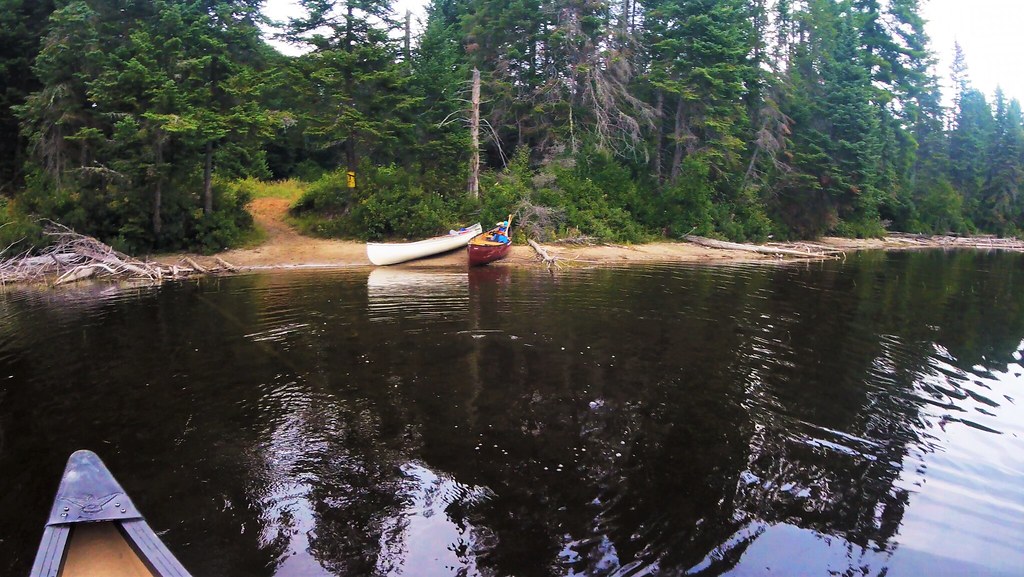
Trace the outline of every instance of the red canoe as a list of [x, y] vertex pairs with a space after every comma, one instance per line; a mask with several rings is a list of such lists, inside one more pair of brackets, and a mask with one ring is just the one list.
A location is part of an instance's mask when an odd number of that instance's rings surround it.
[[503, 225], [473, 237], [468, 243], [468, 252], [469, 266], [478, 266], [487, 264], [506, 257], [510, 251], [511, 243], [508, 226], [511, 222], [507, 221]]
[[487, 233], [484, 233], [471, 240], [468, 246], [469, 266], [478, 266], [487, 264], [506, 257], [510, 250], [511, 245], [511, 241], [505, 242], [504, 243], [487, 240]]

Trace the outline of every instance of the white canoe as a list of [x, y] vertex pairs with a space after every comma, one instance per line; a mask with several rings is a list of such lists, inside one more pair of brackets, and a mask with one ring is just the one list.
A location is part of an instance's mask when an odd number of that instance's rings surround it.
[[482, 232], [482, 225], [478, 223], [459, 232], [408, 243], [367, 243], [367, 256], [373, 265], [387, 265], [400, 263], [453, 250], [466, 246], [471, 239]]

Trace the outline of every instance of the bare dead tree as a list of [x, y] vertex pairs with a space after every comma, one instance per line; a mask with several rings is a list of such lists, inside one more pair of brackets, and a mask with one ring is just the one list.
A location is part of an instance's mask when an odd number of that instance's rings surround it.
[[535, 204], [526, 199], [522, 199], [515, 208], [517, 226], [530, 238], [542, 241], [547, 241], [555, 238], [559, 228], [565, 221], [565, 215], [564, 210]]
[[588, 37], [582, 27], [581, 6], [575, 5], [562, 10], [558, 25], [565, 30], [566, 36], [578, 41], [567, 43], [567, 64], [572, 73], [564, 76], [570, 95], [570, 104], [581, 107], [588, 115], [588, 127], [596, 138], [598, 145], [623, 156], [647, 156], [646, 148], [643, 144], [643, 129], [654, 126], [657, 111], [646, 103], [632, 95], [629, 85], [635, 75], [634, 60], [637, 50], [636, 41], [623, 20], [619, 28], [611, 27], [598, 39]]
[[791, 172], [791, 167], [780, 159], [780, 154], [786, 149], [787, 139], [791, 133], [790, 127], [794, 121], [781, 111], [776, 101], [770, 94], [766, 94], [764, 104], [758, 112], [759, 127], [755, 135], [754, 149], [744, 175], [741, 190], [745, 190], [754, 180], [763, 176], [758, 169], [758, 164], [763, 156], [767, 158], [773, 168], [782, 172]]
[[479, 198], [480, 144], [479, 134], [480, 124], [480, 71], [474, 67], [472, 73], [472, 80], [470, 122], [471, 154], [467, 189], [469, 196], [474, 199]]

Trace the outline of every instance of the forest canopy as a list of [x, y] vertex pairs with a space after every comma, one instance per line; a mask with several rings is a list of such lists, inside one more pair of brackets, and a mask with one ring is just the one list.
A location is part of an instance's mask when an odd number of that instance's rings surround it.
[[[1024, 224], [1024, 122], [1020, 103], [997, 90], [991, 99], [971, 85], [965, 54], [957, 46], [946, 108], [917, 0], [433, 0], [417, 30], [388, 0], [299, 0], [302, 10], [286, 23], [268, 23], [257, 0], [0, 0], [0, 241], [30, 243], [41, 218], [54, 220], [129, 252], [186, 249], [214, 251], [237, 243], [253, 225], [246, 208], [253, 179], [297, 179], [309, 183], [293, 209], [318, 234], [362, 239], [428, 235], [471, 220], [497, 219], [514, 210], [533, 222], [533, 235], [577, 235], [627, 242], [698, 234], [738, 240], [809, 238], [829, 234], [874, 238], [887, 231], [1017, 235]], [[473, 69], [481, 71], [480, 198], [466, 192], [472, 150], [468, 102]], [[301, 48], [298, 56], [284, 56], [265, 41], [273, 24], [281, 38]]]

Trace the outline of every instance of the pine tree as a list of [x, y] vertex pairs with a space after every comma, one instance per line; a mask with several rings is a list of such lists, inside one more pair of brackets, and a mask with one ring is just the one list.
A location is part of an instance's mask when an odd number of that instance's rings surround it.
[[23, 133], [28, 138], [33, 154], [33, 167], [40, 176], [47, 178], [58, 191], [76, 162], [81, 168], [90, 166], [90, 146], [103, 135], [96, 131], [102, 120], [89, 99], [87, 83], [102, 70], [104, 52], [99, 27], [102, 14], [82, 0], [72, 0], [56, 9], [51, 16], [48, 29], [33, 70], [41, 85], [39, 89], [26, 97], [24, 104], [14, 109], [20, 120]]
[[933, 232], [967, 232], [962, 212], [962, 202], [948, 181], [948, 147], [944, 130], [944, 111], [937, 79], [930, 73], [936, 62], [931, 52], [918, 0], [892, 0], [888, 5], [888, 19], [897, 25], [889, 27], [892, 40], [890, 58], [891, 73], [887, 89], [893, 100], [886, 106], [887, 113], [896, 123], [892, 134], [896, 145], [892, 155], [885, 155], [886, 161], [893, 170], [895, 178], [883, 192], [883, 210], [886, 218], [890, 218], [897, 229]]
[[551, 146], [553, 118], [562, 104], [563, 65], [550, 43], [563, 35], [556, 32], [556, 0], [472, 0], [463, 15], [464, 46], [470, 66], [481, 70], [488, 101], [487, 118], [497, 132], [503, 146], [507, 150], [523, 145], [532, 149], [545, 150]]
[[792, 120], [792, 134], [788, 146], [788, 170], [780, 171], [773, 186], [773, 208], [776, 216], [798, 235], [819, 235], [846, 221], [849, 234], [870, 234], [877, 225], [879, 162], [881, 147], [881, 115], [872, 100], [877, 94], [871, 83], [870, 70], [860, 56], [860, 39], [853, 14], [828, 0], [809, 1], [805, 9], [792, 13], [796, 39], [786, 74], [787, 80], [780, 104], [781, 111]]
[[454, 0], [434, 1], [428, 8], [426, 28], [420, 39], [413, 58], [413, 75], [410, 81], [410, 93], [419, 99], [414, 146], [410, 147], [407, 158], [419, 160], [422, 174], [452, 175], [453, 179], [463, 180], [469, 146], [469, 137], [464, 124], [466, 81], [470, 76], [469, 65], [462, 46], [462, 17], [465, 13], [464, 3]]
[[741, 162], [749, 126], [744, 100], [758, 76], [755, 65], [749, 58], [756, 43], [745, 2], [700, 0], [692, 2], [655, 1], [647, 4], [646, 23], [648, 34], [646, 40], [652, 55], [651, 80], [671, 107], [663, 113], [670, 122], [671, 146], [668, 179], [672, 184], [679, 180], [683, 157], [700, 154], [716, 178], [725, 178], [736, 171]]
[[1024, 121], [1021, 114], [1020, 102], [1013, 100], [1007, 101], [1001, 89], [997, 88], [995, 95], [995, 111], [993, 128], [987, 148], [987, 172], [981, 194], [980, 217], [988, 228], [1003, 234], [1014, 234], [1023, 223], [1021, 219], [1024, 202]]
[[399, 63], [402, 47], [395, 33], [401, 26], [392, 16], [389, 0], [352, 0], [340, 6], [332, 0], [300, 0], [307, 15], [290, 21], [289, 32], [292, 41], [307, 44], [313, 50], [299, 59], [298, 66], [306, 81], [302, 89], [305, 116], [309, 125], [308, 134], [316, 138], [322, 147], [340, 154], [340, 162], [350, 171], [357, 171], [360, 156], [367, 156], [376, 161], [392, 161], [385, 145], [396, 142], [400, 134], [411, 130], [411, 116], [416, 99], [407, 93], [408, 67]]
[[[188, 4], [163, 0], [141, 3], [112, 0], [72, 1], [55, 11], [35, 69], [43, 85], [18, 111], [36, 149], [35, 165], [46, 180], [35, 183], [37, 210], [104, 239], [119, 239], [125, 249], [159, 245], [165, 236], [170, 243], [188, 242], [205, 226], [178, 215], [191, 212], [193, 202], [204, 207], [205, 216], [213, 218], [212, 178], [214, 153], [220, 150], [228, 165], [244, 166], [243, 172], [264, 170], [259, 146], [269, 120], [257, 97], [259, 78], [250, 68], [258, 59], [259, 32], [253, 21], [248, 23], [226, 2]], [[175, 230], [165, 235], [167, 196], [173, 197]], [[216, 19], [230, 18], [230, 27]]]
[[955, 117], [956, 113], [960, 108], [963, 95], [970, 87], [969, 76], [965, 54], [959, 42], [954, 42], [954, 56], [950, 71], [950, 78], [952, 85], [953, 92], [952, 99], [952, 104], [947, 121], [947, 129], [953, 130], [955, 123]]
[[982, 206], [982, 187], [985, 182], [988, 164], [989, 144], [992, 138], [993, 126], [993, 117], [985, 97], [981, 92], [968, 87], [961, 95], [959, 105], [955, 111], [954, 124], [949, 140], [950, 180], [955, 188], [964, 198], [965, 211], [980, 225], [989, 221]]

